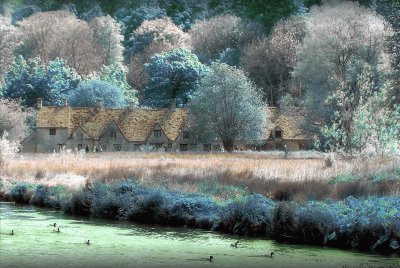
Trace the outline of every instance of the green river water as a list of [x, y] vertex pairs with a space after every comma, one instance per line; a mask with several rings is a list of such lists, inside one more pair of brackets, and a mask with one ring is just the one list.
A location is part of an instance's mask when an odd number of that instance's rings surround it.
[[[384, 268], [400, 267], [400, 258], [345, 251], [335, 249], [277, 243], [271, 240], [253, 239], [238, 237], [231, 237], [212, 232], [179, 228], [171, 228], [137, 225], [131, 223], [82, 219], [63, 214], [62, 212], [39, 209], [34, 207], [18, 206], [11, 203], [0, 203], [0, 267], [80, 267], [196, 267], [330, 267], [380, 267]], [[229, 245], [236, 240], [240, 240], [239, 248], [234, 248]], [[60, 229], [60, 233], [53, 232], [53, 223], [57, 223]], [[264, 256], [272, 250], [275, 254], [272, 258]], [[206, 260], [211, 254], [214, 258], [213, 263]], [[84, 244], [86, 240], [90, 240], [90, 245]], [[9, 235], [13, 229], [15, 235]]]

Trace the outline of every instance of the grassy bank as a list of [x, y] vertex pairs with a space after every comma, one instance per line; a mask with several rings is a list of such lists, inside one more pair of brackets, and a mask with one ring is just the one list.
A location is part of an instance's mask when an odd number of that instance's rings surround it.
[[215, 200], [227, 200], [247, 194], [260, 194], [274, 200], [291, 201], [323, 200], [327, 199], [340, 200], [351, 195], [358, 197], [367, 197], [371, 195], [400, 195], [400, 171], [399, 164], [393, 160], [384, 158], [370, 159], [336, 160], [333, 166], [327, 166], [323, 155], [311, 152], [289, 153], [289, 159], [283, 159], [283, 152], [257, 153], [242, 153], [233, 153], [235, 154], [203, 153], [113, 153], [79, 155], [71, 154], [23, 155], [12, 161], [2, 173], [4, 179], [32, 183], [39, 183], [50, 186], [60, 184], [72, 188], [79, 188], [84, 186], [86, 182], [93, 183], [97, 181], [110, 182], [122, 179], [133, 178], [143, 185], [150, 187], [163, 187], [173, 190], [211, 195]]
[[329, 201], [310, 201], [304, 202], [282, 201], [275, 201], [257, 194], [246, 195], [238, 199], [224, 202], [217, 202], [208, 196], [197, 194], [168, 190], [164, 188], [149, 188], [133, 180], [121, 180], [108, 183], [99, 181], [79, 189], [74, 190], [63, 186], [49, 186], [17, 182], [12, 184], [3, 181], [0, 199], [59, 209], [67, 213], [111, 219], [122, 219], [135, 222], [201, 228], [240, 235], [259, 236], [295, 243], [300, 243], [330, 246], [344, 248], [357, 248], [363, 250], [370, 250], [388, 253], [399, 252], [400, 234], [400, 197], [380, 197], [356, 198], [351, 196], [337, 202]]

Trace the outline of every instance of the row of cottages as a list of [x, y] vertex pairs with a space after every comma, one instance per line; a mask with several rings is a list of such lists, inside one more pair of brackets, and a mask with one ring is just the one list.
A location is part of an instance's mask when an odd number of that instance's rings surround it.
[[[37, 106], [37, 113], [36, 128], [22, 143], [22, 152], [44, 153], [58, 151], [65, 149], [93, 151], [140, 151], [146, 148], [169, 151], [213, 151], [220, 150], [221, 145], [217, 143], [200, 144], [192, 139], [187, 128], [188, 112], [186, 108], [176, 108], [146, 109], [135, 107], [131, 105], [125, 109], [113, 109], [98, 107], [93, 108], [85, 107], [69, 107], [65, 101], [64, 106], [42, 106], [42, 102], [39, 98]], [[308, 141], [301, 133], [295, 124], [295, 120], [283, 115], [276, 109], [272, 109], [272, 121], [273, 127], [266, 130], [268, 138], [260, 145], [242, 147], [239, 149], [250, 149], [261, 150], [282, 149], [285, 144], [289, 150], [304, 149]]]

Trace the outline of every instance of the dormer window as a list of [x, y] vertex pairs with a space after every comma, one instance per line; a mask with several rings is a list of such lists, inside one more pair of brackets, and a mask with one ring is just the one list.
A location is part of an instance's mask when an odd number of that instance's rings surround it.
[[115, 130], [111, 130], [110, 135], [111, 138], [116, 138], [116, 134], [117, 134]]
[[56, 130], [54, 127], [53, 129], [49, 129], [49, 135], [56, 135]]
[[282, 130], [275, 130], [275, 139], [281, 139], [282, 137]]
[[189, 139], [190, 136], [188, 131], [183, 131], [183, 139]]
[[157, 137], [161, 137], [161, 130], [154, 130], [154, 136]]

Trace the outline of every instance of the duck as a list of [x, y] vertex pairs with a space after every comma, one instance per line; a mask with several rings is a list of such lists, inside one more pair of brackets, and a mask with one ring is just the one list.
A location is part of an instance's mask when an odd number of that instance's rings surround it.
[[266, 254], [267, 257], [272, 258], [274, 254], [274, 252], [270, 252], [270, 254]]
[[239, 243], [239, 241], [235, 241], [237, 242], [231, 244], [231, 247], [237, 248]]
[[60, 229], [58, 227], [57, 230], [53, 230], [53, 232], [60, 233]]
[[12, 230], [10, 234], [10, 235], [14, 235], [14, 231]]
[[214, 258], [215, 257], [211, 256], [208, 258], [206, 259], [209, 260], [211, 262], [212, 262]]
[[90, 240], [86, 240], [88, 241], [85, 241], [85, 244], [90, 245]]

